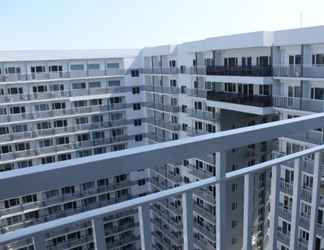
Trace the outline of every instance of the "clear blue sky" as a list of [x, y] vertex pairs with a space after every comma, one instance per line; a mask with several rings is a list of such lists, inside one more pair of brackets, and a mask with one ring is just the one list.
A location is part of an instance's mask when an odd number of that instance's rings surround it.
[[271, 30], [300, 27], [300, 11], [303, 11], [303, 26], [324, 25], [324, 0], [54, 0], [0, 0], [0, 20], [1, 26], [0, 49], [66, 49], [73, 48], [77, 49], [84, 48], [137, 48], [165, 44], [172, 44], [201, 39], [214, 36], [263, 30]]

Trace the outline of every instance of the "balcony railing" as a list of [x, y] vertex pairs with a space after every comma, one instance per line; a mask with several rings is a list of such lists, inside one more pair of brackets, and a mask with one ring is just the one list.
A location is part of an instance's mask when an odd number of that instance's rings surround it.
[[[83, 183], [101, 178], [105, 176], [114, 176], [149, 168], [157, 168], [166, 164], [192, 158], [199, 158], [208, 153], [213, 153], [215, 160], [216, 176], [194, 182], [100, 208], [93, 209], [87, 211], [9, 232], [0, 235], [0, 246], [21, 240], [33, 239], [34, 249], [46, 249], [46, 238], [48, 233], [67, 226], [90, 221], [93, 229], [93, 236], [96, 250], [122, 245], [126, 242], [138, 240], [137, 236], [132, 234], [115, 242], [105, 242], [104, 218], [110, 215], [131, 209], [137, 209], [138, 213], [141, 244], [143, 249], [152, 249], [152, 238], [156, 233], [152, 233], [151, 220], [150, 215], [152, 211], [151, 204], [173, 197], [181, 197], [182, 205], [182, 237], [183, 249], [190, 250], [199, 240], [193, 233], [194, 224], [193, 211], [196, 206], [193, 197], [193, 191], [215, 184], [215, 217], [212, 212], [207, 214], [216, 226], [215, 243], [218, 250], [226, 249], [227, 216], [226, 185], [235, 178], [244, 177], [244, 190], [243, 250], [252, 249], [253, 210], [254, 206], [253, 190], [254, 174], [268, 169], [272, 169], [271, 188], [271, 205], [270, 222], [269, 249], [275, 249], [278, 232], [278, 213], [279, 201], [281, 165], [287, 162], [305, 157], [314, 154], [314, 164], [313, 193], [318, 194], [320, 183], [319, 168], [320, 154], [324, 149], [324, 145], [318, 146], [285, 156], [230, 172], [226, 172], [226, 153], [232, 149], [296, 133], [315, 128], [324, 122], [324, 114], [316, 114], [297, 118], [247, 127], [164, 143], [144, 146], [101, 155], [57, 163], [4, 172], [0, 174], [0, 201], [33, 193], [56, 189], [75, 183]], [[310, 218], [315, 218], [309, 222], [311, 228], [307, 247], [312, 250], [316, 237], [316, 209], [312, 209]], [[312, 202], [318, 204], [320, 195], [313, 195]], [[216, 247], [210, 245], [205, 249], [213, 249]], [[298, 242], [298, 237], [296, 233], [294, 242]]]
[[275, 107], [285, 108], [313, 112], [319, 113], [320, 112], [324, 112], [324, 100], [320, 100], [316, 99], [294, 97], [280, 96], [273, 96], [273, 103]]
[[313, 65], [303, 65], [305, 66], [299, 65], [290, 65], [288, 66], [274, 66], [274, 71], [273, 73], [274, 77], [288, 77], [297, 78], [301, 77], [314, 78], [324, 78], [324, 69], [323, 65], [311, 66]]
[[271, 65], [267, 66], [258, 66], [252, 65], [254, 66], [207, 66], [206, 69], [206, 74], [209, 75], [219, 75], [240, 76], [248, 76], [267, 77], [271, 77], [272, 75], [272, 67]]
[[129, 72], [124, 69], [116, 69], [112, 70], [88, 70], [64, 72], [47, 72], [41, 73], [19, 74], [14, 74], [0, 75], [0, 82], [26, 81], [33, 80], [45, 80], [52, 79], [69, 78], [90, 77], [111, 76], [123, 76], [128, 73], [130, 73], [130, 70]]
[[261, 96], [253, 95], [249, 96], [241, 95], [236, 93], [220, 92], [208, 91], [207, 94], [207, 100], [217, 101], [238, 104], [253, 106], [260, 107], [271, 107], [272, 105], [272, 97], [270, 96]]

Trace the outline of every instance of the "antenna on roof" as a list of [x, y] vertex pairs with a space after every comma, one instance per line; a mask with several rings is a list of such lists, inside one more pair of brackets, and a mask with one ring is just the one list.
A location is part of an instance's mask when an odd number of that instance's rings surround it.
[[303, 14], [304, 13], [300, 12], [300, 28], [304, 27], [303, 26]]

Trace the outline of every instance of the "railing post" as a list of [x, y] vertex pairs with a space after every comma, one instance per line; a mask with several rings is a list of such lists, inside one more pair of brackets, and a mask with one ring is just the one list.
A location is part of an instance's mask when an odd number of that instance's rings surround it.
[[183, 228], [184, 246], [184, 250], [193, 250], [193, 204], [192, 191], [188, 191], [182, 194], [182, 208]]
[[[217, 250], [221, 250], [226, 249], [226, 239], [225, 241], [226, 230], [226, 183], [221, 182], [221, 183], [215, 185], [216, 189], [216, 248]], [[217, 179], [221, 179], [225, 177], [226, 173], [226, 153], [224, 152], [217, 152], [214, 154], [215, 170]]]
[[34, 236], [33, 239], [34, 250], [46, 250], [47, 248], [45, 242], [45, 238], [44, 234], [38, 234]]
[[297, 249], [298, 235], [299, 212], [300, 210], [300, 197], [301, 173], [300, 158], [298, 158], [294, 160], [294, 175], [293, 196], [292, 210], [291, 219], [291, 223], [290, 242], [290, 249]]
[[277, 249], [276, 244], [277, 246], [277, 229], [278, 211], [279, 189], [280, 169], [281, 169], [280, 165], [276, 165], [272, 167], [271, 192], [270, 209], [270, 233], [269, 250], [275, 250]]
[[252, 174], [246, 174], [244, 177], [244, 202], [243, 233], [243, 250], [251, 250], [252, 248], [252, 235], [253, 215], [253, 180], [254, 175]]
[[148, 204], [144, 204], [138, 207], [139, 224], [140, 228], [141, 248], [143, 250], [148, 250], [152, 249], [152, 237], [151, 222], [150, 205]]
[[312, 196], [311, 209], [310, 224], [309, 233], [308, 250], [314, 250], [315, 248], [316, 236], [317, 216], [319, 200], [319, 196], [320, 180], [321, 177], [320, 172], [320, 163], [319, 165], [320, 159], [320, 152], [316, 152], [314, 155], [314, 172], [313, 179]]
[[95, 249], [97, 250], [106, 249], [106, 243], [105, 238], [104, 227], [103, 223], [102, 218], [99, 217], [97, 218], [92, 219], [93, 235], [95, 245]]

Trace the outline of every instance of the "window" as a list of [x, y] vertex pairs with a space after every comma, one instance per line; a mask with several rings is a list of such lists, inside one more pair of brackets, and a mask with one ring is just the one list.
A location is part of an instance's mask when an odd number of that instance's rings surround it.
[[118, 69], [119, 67], [119, 63], [107, 63], [107, 69]]
[[0, 135], [8, 134], [9, 132], [9, 128], [7, 127], [0, 127]]
[[141, 108], [141, 104], [139, 103], [134, 103], [133, 106], [133, 110], [140, 110]]
[[88, 122], [88, 117], [80, 117], [76, 118], [76, 124], [87, 124]]
[[59, 196], [59, 190], [49, 190], [51, 191], [46, 191], [45, 193], [45, 197], [48, 199]]
[[100, 88], [101, 86], [101, 82], [99, 81], [95, 82], [89, 82], [88, 84], [89, 88]]
[[312, 55], [312, 64], [315, 65], [323, 65], [324, 63], [324, 54], [314, 54], [316, 55]]
[[141, 186], [145, 185], [146, 182], [145, 179], [141, 179], [139, 180], [138, 181], [138, 185]]
[[53, 145], [53, 140], [51, 139], [44, 139], [39, 141], [39, 145], [41, 148], [45, 147], [49, 147]]
[[143, 136], [141, 134], [139, 135], [135, 135], [135, 141], [137, 142], [138, 141], [142, 141], [143, 140]]
[[49, 105], [47, 104], [36, 104], [35, 107], [35, 111], [38, 112], [48, 111], [49, 109]]
[[48, 121], [44, 121], [46, 122], [37, 123], [37, 128], [38, 130], [47, 129], [51, 128], [51, 123]]
[[36, 194], [32, 194], [32, 195], [23, 196], [22, 198], [22, 202], [25, 203], [29, 203], [38, 201], [37, 200], [37, 196]]
[[25, 111], [26, 111], [24, 106], [20, 106], [22, 107], [11, 107], [10, 109], [10, 113], [13, 114], [25, 113]]
[[108, 86], [112, 87], [116, 86], [120, 86], [120, 80], [109, 80], [108, 82]]
[[142, 120], [140, 119], [135, 119], [134, 122], [134, 126], [141, 126], [142, 124]]
[[140, 92], [140, 88], [139, 87], [136, 87], [132, 88], [132, 93], [135, 94], [139, 94]]
[[88, 70], [99, 70], [100, 68], [100, 64], [88, 64], [87, 67]]
[[22, 151], [29, 150], [30, 148], [30, 144], [28, 143], [17, 143], [19, 144], [15, 144], [15, 150], [18, 151]]
[[80, 70], [80, 71], [84, 70], [84, 65], [82, 64], [72, 64], [71, 66], [70, 64], [70, 68], [73, 72], [73, 70]]
[[236, 84], [232, 83], [225, 83], [225, 92], [236, 92]]
[[67, 125], [67, 120], [58, 120], [54, 121], [54, 128], [61, 127], [67, 127], [68, 123]]
[[21, 72], [20, 67], [8, 67], [6, 68], [5, 69], [5, 73], [8, 74], [20, 74]]
[[58, 161], [63, 161], [72, 159], [71, 158], [71, 154], [67, 153], [66, 154], [62, 154], [58, 155]]
[[232, 202], [232, 210], [236, 210], [238, 208], [238, 204], [237, 201], [233, 201], [235, 202]]
[[131, 76], [134, 77], [139, 77], [139, 70], [131, 70]]
[[75, 192], [75, 190], [74, 186], [67, 186], [63, 188], [62, 187], [62, 191], [61, 189], [63, 195], [66, 194], [71, 194]]
[[47, 92], [47, 86], [45, 85], [36, 85], [38, 86], [33, 86], [32, 90], [33, 88], [33, 93], [42, 93]]
[[271, 86], [269, 85], [260, 85], [259, 88], [259, 93], [260, 95], [264, 95], [266, 96], [271, 95]]
[[52, 103], [52, 108], [53, 110], [64, 109], [66, 108], [66, 106], [65, 102], [60, 102], [62, 103], [57, 102], [59, 103]]
[[63, 137], [60, 137], [56, 138], [56, 145], [69, 144], [69, 137], [67, 136]]
[[9, 95], [12, 95], [23, 94], [23, 88], [21, 87], [10, 87], [12, 88], [8, 88], [7, 91]]
[[45, 66], [32, 66], [31, 69], [31, 73], [41, 73], [46, 71], [45, 68]]
[[8, 153], [12, 152], [12, 149], [10, 145], [3, 145], [5, 146], [1, 146], [1, 153], [5, 154]]
[[48, 71], [51, 72], [62, 72], [63, 71], [62, 66], [63, 65], [51, 65], [48, 67]]
[[73, 83], [72, 86], [73, 89], [85, 89], [86, 87], [86, 86], [85, 82], [80, 82], [82, 83]]
[[238, 190], [238, 184], [237, 183], [233, 183], [232, 186], [232, 192], [237, 192]]
[[324, 100], [324, 88], [311, 88], [311, 99], [315, 99]]
[[90, 105], [93, 106], [102, 105], [102, 99], [94, 99], [90, 100]]
[[62, 84], [52, 84], [54, 85], [50, 85], [50, 91], [64, 91], [64, 85]]
[[12, 198], [14, 199], [6, 200], [4, 201], [5, 207], [6, 208], [7, 208], [19, 205], [20, 203], [20, 202], [19, 198]]

